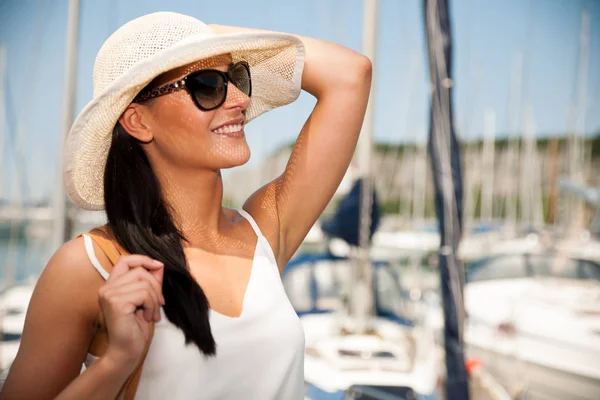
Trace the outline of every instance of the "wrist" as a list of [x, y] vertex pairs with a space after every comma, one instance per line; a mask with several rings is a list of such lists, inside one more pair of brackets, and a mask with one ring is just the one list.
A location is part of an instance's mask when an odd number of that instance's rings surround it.
[[137, 366], [139, 361], [137, 357], [133, 357], [129, 355], [113, 350], [109, 347], [105, 355], [100, 358], [99, 362], [102, 361], [103, 367], [109, 371], [119, 374], [131, 375]]

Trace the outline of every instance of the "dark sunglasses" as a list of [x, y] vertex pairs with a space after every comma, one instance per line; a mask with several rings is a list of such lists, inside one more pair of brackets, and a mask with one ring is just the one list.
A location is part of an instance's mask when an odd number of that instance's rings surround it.
[[227, 90], [229, 82], [233, 83], [237, 89], [249, 97], [251, 97], [252, 88], [250, 71], [248, 63], [244, 61], [240, 61], [230, 66], [226, 72], [212, 69], [205, 69], [196, 71], [189, 74], [178, 81], [166, 84], [147, 91], [143, 90], [133, 101], [137, 103], [178, 91], [184, 89], [188, 92], [197, 107], [204, 111], [208, 111], [213, 110], [221, 106], [225, 101], [227, 97]]

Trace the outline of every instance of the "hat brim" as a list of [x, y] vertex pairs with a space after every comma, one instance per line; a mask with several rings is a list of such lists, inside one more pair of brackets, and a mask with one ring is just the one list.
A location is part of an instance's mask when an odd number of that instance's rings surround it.
[[95, 95], [93, 100], [82, 110], [75, 120], [66, 140], [63, 167], [66, 190], [73, 202], [81, 208], [89, 210], [104, 210], [104, 171], [115, 125], [122, 114], [138, 93], [156, 77], [163, 73], [199, 60], [222, 54], [231, 54], [235, 61], [241, 59], [247, 61], [251, 68], [253, 83], [253, 91], [252, 98], [246, 112], [246, 123], [271, 109], [291, 103], [298, 98], [301, 90], [301, 80], [304, 61], [304, 47], [299, 39], [291, 35], [275, 33], [235, 33], [219, 35], [201, 35], [189, 37], [166, 49], [161, 51], [134, 65], [103, 91]]

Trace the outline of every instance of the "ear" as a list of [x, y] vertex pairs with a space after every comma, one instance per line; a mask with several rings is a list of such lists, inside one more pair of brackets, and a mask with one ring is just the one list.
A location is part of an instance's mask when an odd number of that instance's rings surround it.
[[146, 109], [142, 105], [135, 103], [131, 103], [120, 117], [119, 121], [122, 127], [132, 136], [144, 143], [150, 143], [153, 139], [153, 134], [149, 128], [148, 121], [149, 116]]

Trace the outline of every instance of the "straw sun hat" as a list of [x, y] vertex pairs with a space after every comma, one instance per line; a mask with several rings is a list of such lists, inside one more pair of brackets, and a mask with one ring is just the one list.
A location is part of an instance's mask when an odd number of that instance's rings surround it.
[[104, 209], [103, 178], [107, 155], [111, 142], [112, 132], [120, 116], [139, 92], [157, 76], [172, 69], [203, 59], [222, 54], [231, 54], [233, 61], [244, 60], [249, 64], [252, 76], [252, 97], [246, 112], [246, 122], [274, 108], [293, 102], [300, 95], [302, 70], [304, 61], [304, 48], [301, 41], [292, 35], [273, 33], [248, 33], [216, 34], [204, 23], [192, 17], [170, 12], [160, 12], [143, 16], [127, 23], [112, 34], [103, 45], [96, 58], [93, 71], [93, 98], [77, 117], [68, 135], [65, 146], [64, 169], [65, 186], [70, 197], [79, 207], [90, 210], [100, 210]]

